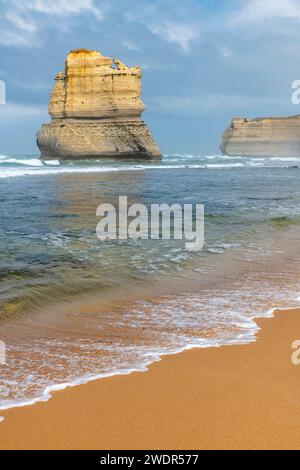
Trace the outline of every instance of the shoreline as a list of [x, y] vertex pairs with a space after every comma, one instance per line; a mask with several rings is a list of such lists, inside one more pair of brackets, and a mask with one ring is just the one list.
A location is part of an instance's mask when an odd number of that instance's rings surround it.
[[5, 420], [0, 424], [0, 449], [64, 449], [68, 448], [91, 449], [163, 449], [262, 448], [300, 448], [298, 424], [300, 417], [297, 407], [296, 391], [299, 384], [297, 369], [291, 362], [291, 343], [300, 337], [300, 308], [286, 311], [275, 310], [273, 318], [257, 318], [258, 329], [255, 342], [247, 344], [195, 349], [176, 354], [162, 356], [162, 360], [152, 363], [144, 374], [135, 372], [92, 381], [86, 384], [67, 388], [59, 393], [54, 392], [50, 401], [37, 403], [33, 406], [24, 406], [0, 411]]
[[[189, 344], [173, 351], [154, 353], [148, 362], [142, 363], [133, 368], [109, 372], [105, 372], [93, 375], [84, 375], [75, 379], [70, 382], [60, 383], [49, 386], [44, 390], [43, 394], [37, 397], [23, 401], [15, 402], [9, 406], [0, 406], [0, 424], [4, 419], [1, 422], [1, 412], [12, 410], [17, 408], [21, 408], [35, 405], [35, 404], [47, 402], [53, 398], [53, 393], [65, 390], [71, 388], [89, 384], [91, 382], [121, 376], [127, 376], [135, 373], [144, 372], [148, 372], [151, 366], [161, 361], [166, 357], [172, 356], [196, 349], [222, 348], [228, 346], [238, 345], [241, 346], [250, 344], [257, 341], [257, 333], [261, 330], [256, 320], [273, 318], [276, 311], [281, 311], [281, 309], [274, 308], [262, 315], [258, 316], [249, 317], [249, 319], [255, 325], [251, 330], [250, 327], [244, 335], [235, 341], [223, 343], [219, 339], [206, 345], [195, 344]], [[294, 308], [284, 309], [287, 310], [293, 310]]]

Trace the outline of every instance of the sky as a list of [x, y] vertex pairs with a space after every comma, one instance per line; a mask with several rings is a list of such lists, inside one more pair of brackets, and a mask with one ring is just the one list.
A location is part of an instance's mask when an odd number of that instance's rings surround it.
[[96, 49], [109, 56], [119, 58], [128, 65], [141, 65], [143, 70], [143, 97], [147, 110], [143, 115], [163, 153], [218, 154], [221, 135], [234, 116], [252, 117], [300, 114], [300, 105], [291, 104], [291, 82], [300, 79], [300, 0], [71, 0], [0, 0], [0, 79], [6, 83], [6, 104], [0, 104], [0, 154], [37, 154], [36, 133], [42, 123], [49, 122], [47, 107], [56, 72], [63, 70], [66, 56], [70, 50], [78, 48]]

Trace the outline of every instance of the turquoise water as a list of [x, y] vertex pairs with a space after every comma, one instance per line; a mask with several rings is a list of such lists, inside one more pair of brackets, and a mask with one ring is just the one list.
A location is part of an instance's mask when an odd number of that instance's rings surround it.
[[[206, 347], [254, 341], [257, 328], [253, 318], [271, 314], [273, 308], [298, 305], [300, 214], [300, 158], [254, 158], [218, 156], [170, 155], [155, 163], [109, 161], [57, 162], [42, 162], [35, 156], [1, 155], [0, 160], [0, 191], [1, 211], [0, 234], [0, 338], [7, 344], [7, 366], [0, 366], [0, 406], [4, 408], [38, 399], [47, 399], [52, 389], [112, 374], [141, 370], [164, 354], [194, 347]], [[103, 202], [117, 205], [119, 196], [128, 195], [129, 203], [201, 203], [205, 205], [205, 246], [201, 252], [188, 252], [181, 240], [133, 240], [100, 242], [96, 236], [96, 208]]]

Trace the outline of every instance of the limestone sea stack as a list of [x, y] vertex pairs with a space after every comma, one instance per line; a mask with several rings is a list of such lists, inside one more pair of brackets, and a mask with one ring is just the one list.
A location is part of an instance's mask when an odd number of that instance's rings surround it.
[[300, 156], [300, 115], [285, 117], [248, 119], [244, 118], [234, 118], [231, 123], [230, 127], [226, 129], [222, 137], [221, 149], [222, 153], [230, 156], [260, 156], [291, 157]]
[[42, 126], [37, 135], [37, 143], [43, 159], [79, 159], [105, 157], [138, 158], [157, 159], [161, 158], [161, 153], [145, 123], [141, 119], [141, 115], [145, 108], [141, 98], [141, 67], [128, 67], [119, 60], [104, 56], [97, 51], [82, 49], [70, 51], [65, 64], [65, 72], [57, 74], [48, 109], [53, 122]]

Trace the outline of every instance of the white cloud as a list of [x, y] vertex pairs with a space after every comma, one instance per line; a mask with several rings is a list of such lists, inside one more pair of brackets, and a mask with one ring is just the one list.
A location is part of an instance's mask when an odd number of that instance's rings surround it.
[[130, 50], [134, 51], [138, 51], [139, 49], [139, 47], [137, 45], [130, 41], [125, 40], [125, 42], [124, 40], [123, 43], [122, 42], [123, 46]]
[[232, 49], [229, 48], [225, 46], [220, 46], [219, 49], [218, 48], [220, 54], [223, 59], [227, 59], [233, 55], [233, 53]]
[[267, 19], [282, 18], [287, 18], [300, 20], [300, 0], [248, 0], [243, 7], [233, 15], [232, 20], [235, 23], [241, 23], [262, 21]]
[[190, 42], [198, 38], [200, 34], [199, 28], [194, 25], [185, 23], [166, 21], [168, 22], [162, 23], [150, 24], [148, 27], [151, 32], [156, 35], [169, 42], [177, 44], [184, 52], [188, 52], [190, 48]]
[[89, 11], [99, 18], [102, 18], [102, 13], [100, 9], [94, 5], [93, 0], [39, 0], [23, 1], [18, 0], [17, 3], [21, 3], [23, 8], [37, 12], [52, 15], [64, 15], [77, 14], [85, 10]]
[[46, 80], [45, 81], [33, 78], [29, 81], [24, 79], [25, 78], [20, 79], [13, 77], [14, 78], [9, 78], [8, 83], [12, 86], [17, 87], [24, 90], [32, 92], [32, 90], [37, 91], [42, 91], [47, 90], [48, 92], [51, 88], [52, 83]]
[[63, 21], [57, 21], [63, 17], [70, 17], [85, 12], [92, 14], [98, 21], [103, 18], [101, 10], [94, 5], [94, 0], [4, 0], [3, 8], [0, 24], [0, 44], [8, 46], [15, 46], [19, 47], [34, 46], [37, 42], [37, 38], [43, 28], [42, 20], [50, 21], [52, 25], [58, 29], [65, 26]]
[[31, 33], [35, 32], [37, 30], [37, 26], [33, 20], [27, 17], [26, 19], [17, 11], [18, 10], [14, 11], [11, 10], [6, 13], [5, 18], [12, 25], [13, 25], [16, 29]]
[[[131, 22], [140, 24], [154, 35], [167, 42], [178, 45], [180, 50], [186, 53], [190, 51], [192, 42], [198, 39], [202, 30], [200, 26], [200, 16], [194, 17], [189, 10], [189, 6], [186, 7], [180, 0], [172, 0], [159, 3], [152, 2], [147, 3], [147, 0], [144, 0], [143, 8], [126, 8], [123, 13], [126, 20]], [[200, 10], [197, 10], [198, 15]]]
[[9, 46], [24, 47], [30, 45], [31, 41], [31, 34], [26, 33], [20, 34], [20, 31], [15, 31], [4, 29], [0, 29], [0, 44], [5, 46]]
[[47, 116], [47, 106], [36, 106], [14, 103], [9, 103], [0, 106], [0, 118], [17, 117], [22, 118], [26, 116]]
[[278, 97], [250, 96], [246, 94], [229, 93], [225, 94], [215, 92], [211, 93], [206, 93], [192, 94], [185, 96], [166, 96], [166, 95], [147, 98], [147, 110], [155, 113], [178, 116], [195, 116], [193, 117], [214, 116], [220, 114], [221, 111], [225, 109], [235, 114], [237, 110], [243, 109], [240, 116], [249, 116], [254, 108], [261, 107], [267, 109], [277, 107], [279, 110], [286, 102], [284, 98]]

